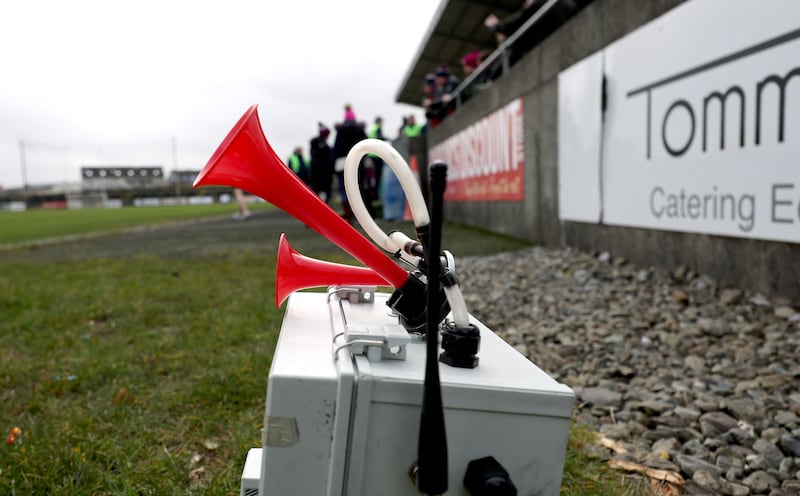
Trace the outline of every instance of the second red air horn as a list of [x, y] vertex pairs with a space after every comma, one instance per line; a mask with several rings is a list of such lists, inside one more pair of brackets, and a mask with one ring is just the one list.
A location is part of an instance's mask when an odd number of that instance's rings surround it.
[[289, 295], [296, 290], [315, 287], [335, 285], [383, 286], [389, 285], [379, 274], [369, 268], [352, 266], [323, 261], [304, 256], [293, 249], [286, 240], [286, 236], [282, 233], [279, 243], [278, 256], [276, 268], [276, 306], [280, 306]]

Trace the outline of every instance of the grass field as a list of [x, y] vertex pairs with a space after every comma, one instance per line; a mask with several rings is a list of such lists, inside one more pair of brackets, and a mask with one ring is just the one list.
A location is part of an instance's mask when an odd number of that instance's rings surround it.
[[[17, 244], [114, 231], [135, 227], [152, 225], [165, 222], [218, 215], [230, 215], [235, 209], [233, 205], [213, 204], [211, 205], [169, 206], [111, 209], [109, 208], [98, 208], [74, 210], [46, 210], [38, 209], [16, 212], [0, 210], [0, 244]], [[250, 206], [256, 210], [269, 207], [267, 203], [258, 203]]]
[[[231, 250], [219, 255], [177, 259], [144, 254], [122, 259], [99, 258], [79, 261], [17, 261], [0, 255], [0, 428], [4, 437], [16, 426], [21, 432], [12, 443], [0, 445], [0, 495], [235, 495], [247, 449], [260, 445], [267, 375], [283, 312], [274, 308], [274, 259], [258, 251]], [[581, 447], [592, 437], [585, 429], [573, 428], [562, 490], [567, 496], [637, 494], [600, 463], [585, 456]], [[7, 235], [6, 244], [30, 240], [27, 233], [40, 232], [51, 238], [50, 226], [67, 222], [58, 215], [68, 214], [75, 229], [96, 225], [105, 213], [83, 210], [85, 217], [71, 212], [31, 212], [16, 237]], [[525, 246], [522, 242], [452, 225], [464, 246], [503, 249]], [[171, 209], [158, 218], [156, 210], [142, 209], [153, 215], [142, 222], [173, 220]], [[214, 215], [231, 213], [227, 210], [204, 209], [179, 215]], [[115, 218], [108, 228], [132, 227], [131, 219]], [[321, 254], [326, 260], [345, 261], [341, 252]], [[0, 220], [3, 232], [10, 219], [19, 214], [4, 213]], [[75, 234], [64, 228], [57, 235]]]
[[234, 494], [237, 490], [242, 454], [260, 440], [266, 377], [281, 315], [267, 304], [275, 270], [254, 254], [233, 254], [224, 259], [180, 261], [142, 257], [131, 260], [107, 260], [73, 263], [20, 263], [2, 266], [0, 306], [5, 310], [0, 333], [0, 425], [10, 431], [16, 425], [23, 431], [19, 441], [0, 450], [0, 494], [105, 494], [188, 494], [201, 487], [204, 494]]

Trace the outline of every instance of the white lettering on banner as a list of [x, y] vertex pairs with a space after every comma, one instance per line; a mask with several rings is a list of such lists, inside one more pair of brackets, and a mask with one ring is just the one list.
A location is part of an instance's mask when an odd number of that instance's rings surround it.
[[430, 149], [430, 161], [443, 160], [448, 166], [448, 187], [445, 193], [447, 198], [465, 200], [520, 200], [524, 198], [523, 180], [524, 150], [523, 127], [523, 100], [519, 98]]

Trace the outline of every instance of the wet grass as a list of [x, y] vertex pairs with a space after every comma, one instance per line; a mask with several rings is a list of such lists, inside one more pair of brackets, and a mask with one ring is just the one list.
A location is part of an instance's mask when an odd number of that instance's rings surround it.
[[[236, 208], [231, 204], [214, 204], [212, 205], [195, 205], [111, 208], [93, 208], [69, 210], [63, 209], [57, 210], [35, 209], [18, 212], [0, 210], [0, 246], [4, 245], [26, 243], [121, 230], [129, 228], [147, 226], [166, 222], [220, 215], [230, 215]], [[251, 205], [252, 209], [270, 208], [265, 202]]]
[[127, 260], [99, 260], [71, 263], [26, 262], [0, 265], [0, 306], [4, 314], [0, 327], [0, 424], [8, 432], [16, 425], [22, 432], [15, 442], [0, 449], [0, 494], [236, 494], [244, 455], [248, 448], [259, 444], [267, 375], [282, 315], [269, 305], [274, 268], [250, 253], [204, 260], [167, 261], [145, 256]]

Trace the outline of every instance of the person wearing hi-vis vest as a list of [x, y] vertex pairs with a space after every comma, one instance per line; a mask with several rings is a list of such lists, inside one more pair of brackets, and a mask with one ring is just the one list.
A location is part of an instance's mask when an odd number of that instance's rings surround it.
[[287, 164], [292, 171], [307, 185], [310, 185], [311, 181], [310, 167], [307, 159], [303, 155], [303, 148], [299, 146], [295, 148], [295, 149], [293, 154], [288, 158]]
[[415, 122], [415, 118], [413, 114], [409, 114], [407, 117], [405, 126], [402, 129], [403, 134], [407, 137], [411, 138], [421, 136], [423, 133], [423, 127]]

